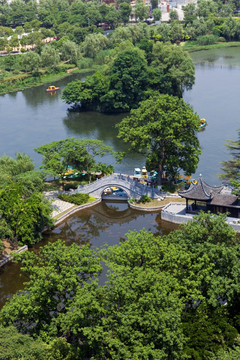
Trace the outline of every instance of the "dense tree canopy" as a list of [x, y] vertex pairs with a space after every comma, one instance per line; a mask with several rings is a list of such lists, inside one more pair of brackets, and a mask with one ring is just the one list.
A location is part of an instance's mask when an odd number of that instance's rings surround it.
[[147, 157], [146, 165], [149, 170], [153, 169], [158, 171], [158, 184], [161, 185], [163, 173], [172, 178], [175, 178], [181, 168], [185, 173], [189, 175], [195, 172], [198, 162], [200, 151], [200, 145], [196, 133], [199, 128], [200, 120], [198, 115], [194, 113], [191, 107], [181, 99], [172, 96], [156, 94], [147, 100], [140, 103], [139, 108], [131, 111], [130, 116], [123, 119], [117, 126], [119, 130], [119, 137], [129, 145], [129, 149], [132, 150], [145, 153]]
[[[69, 246], [60, 241], [44, 246], [38, 255], [29, 252], [21, 255], [23, 272], [28, 279], [24, 290], [13, 296], [1, 310], [0, 317], [2, 326], [14, 326], [20, 331], [38, 338], [35, 351], [39, 351], [39, 341], [49, 342], [49, 346], [43, 345], [43, 355], [47, 349], [57, 352], [55, 359], [82, 360], [86, 358], [103, 359], [184, 359], [188, 357], [195, 359], [221, 359], [220, 354], [224, 354], [223, 359], [234, 359], [240, 350], [231, 350], [232, 357], [226, 357], [226, 349], [233, 346], [238, 335], [239, 327], [238, 321], [239, 307], [234, 307], [238, 299], [240, 290], [238, 261], [240, 252], [237, 236], [225, 221], [226, 217], [202, 213], [185, 226], [166, 236], [156, 236], [145, 230], [130, 232], [126, 235], [126, 240], [119, 245], [105, 247], [96, 253], [87, 246], [80, 247], [74, 244]], [[101, 271], [100, 258], [108, 268], [107, 283], [101, 285], [97, 283], [96, 277]], [[4, 338], [0, 342], [0, 353], [3, 345], [6, 350], [17, 353]], [[6, 328], [6, 332], [14, 334], [18, 348], [21, 335], [12, 328]], [[29, 351], [34, 353], [32, 345], [33, 340], [29, 339]], [[59, 357], [64, 350], [66, 357]], [[45, 355], [45, 360], [52, 358]]]
[[[128, 41], [123, 42], [116, 50], [111, 52], [112, 58], [105, 70], [96, 72], [95, 74], [88, 77], [84, 82], [76, 81], [68, 84], [64, 90], [62, 98], [69, 104], [74, 104], [79, 106], [84, 109], [96, 109], [102, 112], [126, 112], [138, 107], [140, 101], [147, 99], [149, 95], [154, 90], [164, 93], [181, 96], [185, 88], [190, 89], [194, 82], [194, 65], [189, 55], [176, 46], [167, 45], [158, 43], [154, 44], [150, 41], [142, 38], [133, 30], [133, 35], [137, 44], [136, 47]], [[129, 30], [126, 30], [126, 38]]]
[[[111, 147], [106, 145], [100, 140], [89, 139], [79, 140], [75, 138], [71, 138], [59, 141], [55, 141], [49, 144], [43, 145], [34, 150], [43, 155], [42, 164], [42, 169], [44, 169], [45, 173], [49, 175], [62, 177], [67, 171], [70, 165], [74, 169], [80, 172], [85, 172], [89, 175], [97, 169], [100, 171], [101, 165], [105, 171], [109, 167], [104, 164], [98, 164], [96, 161], [96, 157], [103, 157], [107, 153], [113, 155], [116, 159], [120, 159], [120, 155], [113, 151]], [[109, 168], [112, 172], [112, 165]]]
[[21, 183], [24, 187], [24, 194], [29, 195], [34, 192], [41, 192], [43, 189], [43, 174], [39, 171], [35, 171], [35, 166], [32, 159], [27, 155], [23, 153], [17, 153], [15, 159], [6, 155], [0, 156], [0, 188], [4, 188], [8, 185], [12, 183]]
[[14, 242], [18, 243], [20, 245], [33, 244], [39, 241], [42, 237], [42, 232], [46, 227], [50, 227], [52, 224], [50, 217], [52, 210], [49, 202], [45, 199], [41, 193], [35, 192], [27, 196], [24, 187], [21, 183], [17, 184], [13, 183], [0, 190], [0, 217], [1, 238], [3, 239], [8, 238]]

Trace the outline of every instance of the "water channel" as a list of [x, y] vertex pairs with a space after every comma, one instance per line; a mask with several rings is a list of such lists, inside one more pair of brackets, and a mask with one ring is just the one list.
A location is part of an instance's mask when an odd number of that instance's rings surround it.
[[[87, 138], [97, 138], [112, 146], [118, 151], [126, 151], [126, 145], [116, 138], [115, 124], [122, 119], [124, 115], [107, 115], [90, 112], [86, 113], [72, 113], [67, 111], [67, 107], [61, 99], [61, 91], [52, 95], [45, 92], [46, 85], [21, 92], [0, 96], [1, 128], [0, 157], [4, 153], [12, 157], [17, 151], [26, 153], [34, 159], [38, 166], [41, 162], [41, 157], [32, 150], [43, 144], [69, 137]], [[202, 52], [198, 52], [192, 55], [196, 66], [196, 81], [193, 89], [184, 93], [184, 99], [191, 104], [196, 112], [202, 117], [207, 119], [208, 125], [204, 132], [199, 133], [199, 137], [202, 148], [202, 153], [196, 175], [202, 173], [206, 181], [212, 185], [220, 183], [217, 175], [220, 171], [220, 162], [230, 157], [225, 148], [226, 139], [237, 139], [236, 129], [240, 128], [239, 121], [239, 102], [238, 98], [240, 67], [240, 48], [229, 48]], [[162, 221], [159, 213], [145, 213], [129, 209], [126, 203], [108, 203], [102, 202], [93, 208], [77, 213], [50, 232], [44, 235], [44, 239], [36, 248], [44, 245], [48, 242], [60, 239], [81, 244], [89, 242], [94, 247], [100, 247], [104, 244], [117, 244], [129, 230], [139, 230], [144, 228], [156, 234], [168, 233], [177, 226]], [[21, 288], [24, 279], [19, 277], [19, 265], [9, 264], [0, 269], [0, 307], [5, 302], [6, 298]], [[144, 159], [139, 155], [127, 154], [126, 159], [120, 164], [115, 166], [115, 171], [132, 174], [134, 167], [141, 167], [144, 163]], [[62, 90], [70, 78], [55, 83]], [[112, 161], [111, 157], [103, 160]]]

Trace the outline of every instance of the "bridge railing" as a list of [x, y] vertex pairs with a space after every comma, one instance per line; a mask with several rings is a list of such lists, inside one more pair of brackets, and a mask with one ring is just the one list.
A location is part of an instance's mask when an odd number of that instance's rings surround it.
[[115, 173], [110, 175], [109, 175], [99, 179], [88, 185], [80, 185], [75, 192], [92, 192], [96, 191], [105, 186], [107, 187], [109, 186], [113, 186], [113, 184], [120, 187], [124, 187], [130, 191], [130, 192], [134, 193], [139, 196], [146, 194], [152, 197], [155, 195], [158, 195], [158, 190], [152, 187], [147, 186], [146, 184], [142, 184], [128, 175]]

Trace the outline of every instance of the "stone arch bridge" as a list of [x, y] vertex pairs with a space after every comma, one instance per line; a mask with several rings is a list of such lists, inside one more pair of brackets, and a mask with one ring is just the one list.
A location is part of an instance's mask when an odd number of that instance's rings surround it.
[[80, 185], [75, 192], [82, 193], [89, 193], [90, 196], [97, 198], [101, 198], [104, 190], [108, 187], [118, 187], [124, 190], [127, 194], [129, 198], [140, 199], [143, 195], [147, 195], [151, 198], [158, 198], [160, 195], [157, 189], [154, 188], [154, 187], [139, 183], [139, 182], [128, 175], [114, 173], [110, 175], [103, 177], [90, 184], [86, 185]]

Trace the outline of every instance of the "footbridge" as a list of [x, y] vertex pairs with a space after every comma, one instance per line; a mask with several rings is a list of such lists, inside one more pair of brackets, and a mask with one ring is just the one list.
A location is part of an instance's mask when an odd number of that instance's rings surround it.
[[86, 185], [80, 185], [75, 192], [82, 193], [89, 193], [90, 196], [97, 198], [101, 198], [104, 190], [108, 187], [118, 187], [124, 190], [127, 194], [129, 198], [140, 199], [143, 195], [147, 195], [151, 198], [158, 198], [160, 194], [157, 189], [152, 186], [147, 186], [146, 184], [142, 184], [128, 175], [115, 173], [110, 175], [103, 177], [90, 184]]

